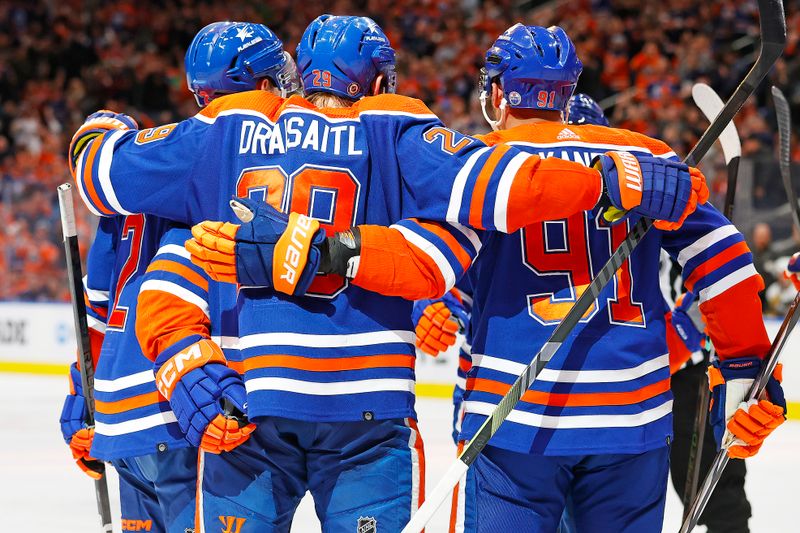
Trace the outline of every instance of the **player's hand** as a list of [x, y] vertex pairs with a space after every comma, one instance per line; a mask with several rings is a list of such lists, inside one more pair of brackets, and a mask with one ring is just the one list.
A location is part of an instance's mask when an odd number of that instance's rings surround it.
[[[181, 429], [189, 443], [211, 453], [230, 451], [247, 440], [256, 426], [247, 422], [245, 415], [246, 392], [243, 380], [239, 374], [227, 366], [222, 350], [210, 339], [202, 339], [172, 356], [159, 356], [156, 362], [156, 382], [159, 392], [168, 399]], [[233, 416], [233, 412], [241, 414], [238, 418]]]
[[705, 339], [705, 327], [701, 331], [689, 315], [689, 311], [695, 304], [695, 295], [691, 292], [686, 292], [680, 296], [676, 301], [676, 305], [672, 312], [672, 323], [679, 337], [690, 352], [695, 352], [702, 349]]
[[89, 115], [73, 136], [69, 148], [69, 155], [68, 159], [71, 171], [74, 176], [76, 163], [80, 154], [90, 141], [95, 138], [110, 130], [138, 130], [138, 124], [133, 118], [128, 115], [108, 110], [101, 110]]
[[796, 252], [798, 253], [793, 254], [788, 263], [787, 268], [784, 272], [784, 278], [792, 282], [796, 289], [796, 290], [800, 291], [800, 280], [797, 275], [800, 274], [800, 252]]
[[604, 218], [609, 222], [615, 222], [623, 218], [629, 211], [656, 220], [655, 224], [658, 229], [671, 230], [679, 228], [687, 217], [696, 209], [698, 203], [702, 204], [707, 201], [709, 193], [704, 176], [698, 169], [676, 162], [660, 158], [616, 151], [609, 152], [596, 158], [593, 166], [602, 174], [607, 200], [611, 205], [604, 213]]
[[86, 426], [86, 405], [81, 384], [80, 373], [75, 362], [70, 366], [70, 392], [65, 399], [60, 418], [60, 425], [63, 438], [70, 448], [73, 458], [80, 469], [94, 479], [101, 479], [103, 470], [102, 464], [90, 456], [90, 451], [94, 434], [94, 428]]
[[420, 300], [415, 302], [412, 313], [412, 320], [415, 326], [416, 336], [416, 346], [422, 351], [434, 357], [445, 351], [456, 343], [456, 333], [463, 332], [469, 320], [469, 315], [460, 300], [451, 292], [446, 293], [440, 300]]
[[272, 287], [276, 290], [291, 295], [303, 295], [317, 274], [321, 256], [320, 248], [325, 239], [325, 231], [319, 228], [319, 222], [306, 216], [294, 213], [287, 216], [266, 203], [240, 198], [231, 201], [231, 206], [242, 224], [206, 221], [192, 227], [193, 239], [186, 242], [186, 249], [190, 252], [192, 261], [203, 268], [212, 279], [249, 286]]
[[777, 366], [766, 387], [766, 397], [756, 400], [745, 402], [749, 388], [757, 376], [762, 363], [759, 358], [751, 357], [714, 362], [709, 368], [709, 386], [712, 392], [712, 401], [710, 409], [710, 420], [718, 447], [725, 447], [730, 458], [746, 458], [755, 455], [759, 450], [765, 438], [785, 421], [786, 404], [781, 384], [781, 365]]

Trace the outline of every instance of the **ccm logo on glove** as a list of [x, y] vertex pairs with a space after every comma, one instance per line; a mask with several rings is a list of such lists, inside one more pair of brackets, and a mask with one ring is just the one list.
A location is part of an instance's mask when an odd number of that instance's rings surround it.
[[305, 215], [293, 212], [289, 216], [289, 221], [286, 230], [276, 244], [274, 259], [275, 264], [281, 261], [280, 265], [274, 264], [274, 276], [273, 283], [276, 290], [289, 294], [293, 294], [300, 273], [304, 270], [308, 257], [308, 250], [315, 234], [319, 228], [319, 222]]
[[156, 381], [158, 390], [165, 398], [169, 399], [176, 383], [183, 375], [210, 362], [226, 364], [224, 356], [212, 341], [205, 339], [190, 346], [169, 359], [158, 371], [156, 375]]

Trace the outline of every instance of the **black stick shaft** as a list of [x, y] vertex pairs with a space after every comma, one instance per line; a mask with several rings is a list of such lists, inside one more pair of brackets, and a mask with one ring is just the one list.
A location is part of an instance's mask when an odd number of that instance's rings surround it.
[[[65, 184], [58, 187], [58, 193], [67, 266], [67, 270], [80, 363], [80, 371], [82, 386], [86, 403], [86, 424], [93, 427], [95, 410], [94, 393], [94, 364], [92, 358], [85, 302], [83, 296], [82, 270], [71, 189], [71, 185]], [[109, 495], [104, 465], [100, 462], [102, 478], [95, 480], [95, 494], [103, 531], [112, 532], [112, 522]]]

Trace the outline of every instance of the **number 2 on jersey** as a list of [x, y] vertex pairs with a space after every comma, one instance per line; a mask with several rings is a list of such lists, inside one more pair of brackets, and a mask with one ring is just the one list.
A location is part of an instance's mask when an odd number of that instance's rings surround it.
[[[540, 277], [553, 279], [553, 285], [561, 287], [559, 291], [527, 295], [528, 313], [536, 320], [545, 325], [555, 325], [561, 321], [590, 284], [593, 277], [589, 239], [590, 233], [596, 239], [606, 231], [609, 235], [608, 255], [622, 243], [628, 231], [627, 222], [610, 226], [601, 219], [590, 220], [590, 213], [582, 213], [564, 220], [539, 223], [528, 226], [523, 231], [523, 262]], [[608, 299], [609, 320], [613, 325], [644, 326], [643, 306], [632, 300], [632, 277], [629, 259], [615, 274], [614, 285], [614, 295]], [[597, 311], [596, 300], [583, 316], [581, 321], [588, 321]], [[561, 238], [555, 238], [559, 228], [562, 232]]]
[[[356, 211], [360, 186], [358, 182], [349, 170], [341, 168], [307, 164], [289, 176], [281, 167], [266, 167], [244, 170], [237, 184], [237, 196], [261, 200], [284, 212], [295, 212], [305, 214], [320, 221], [321, 227], [325, 229], [328, 235], [348, 229], [355, 223]], [[342, 276], [332, 275], [316, 276], [306, 295], [330, 298], [342, 291], [349, 283]]]

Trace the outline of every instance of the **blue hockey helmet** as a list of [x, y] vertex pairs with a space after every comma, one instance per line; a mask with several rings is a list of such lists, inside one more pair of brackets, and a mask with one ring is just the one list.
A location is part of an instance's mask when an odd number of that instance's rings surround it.
[[580, 93], [572, 96], [569, 100], [567, 106], [567, 123], [579, 125], [584, 124], [588, 124], [604, 126], [609, 126], [609, 123], [602, 109], [594, 99], [584, 93]]
[[351, 99], [357, 99], [370, 94], [371, 85], [379, 74], [384, 74], [383, 88], [385, 92], [394, 93], [396, 88], [395, 53], [382, 29], [371, 18], [355, 16], [336, 16], [325, 14], [312, 21], [305, 31], [297, 47], [298, 64], [306, 94], [318, 92], [327, 92]]
[[481, 79], [482, 101], [491, 93], [492, 82], [497, 81], [502, 89], [504, 99], [509, 107], [516, 108], [563, 111], [569, 98], [573, 93], [582, 70], [582, 64], [577, 55], [574, 45], [562, 28], [554, 26], [547, 28], [536, 26], [528, 26], [518, 23], [505, 31], [485, 54], [485, 64]]
[[244, 22], [215, 22], [205, 27], [195, 36], [186, 53], [185, 64], [188, 86], [201, 108], [218, 96], [256, 89], [259, 81], [267, 77], [285, 96], [300, 89], [300, 82], [295, 63], [289, 54], [283, 50], [283, 45], [280, 39], [264, 25]]

